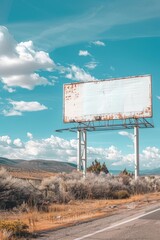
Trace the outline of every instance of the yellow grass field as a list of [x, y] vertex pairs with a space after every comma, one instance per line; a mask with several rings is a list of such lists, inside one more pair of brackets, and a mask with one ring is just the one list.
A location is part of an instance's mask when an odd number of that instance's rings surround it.
[[57, 173], [55, 173], [44, 171], [22, 171], [24, 170], [18, 171], [10, 170], [8, 171], [11, 176], [14, 177], [21, 179], [36, 180], [43, 180], [41, 179], [45, 178], [57, 175]]
[[48, 212], [39, 212], [35, 210], [30, 210], [27, 212], [23, 213], [17, 210], [17, 211], [0, 212], [0, 220], [15, 221], [19, 220], [25, 223], [29, 226], [29, 232], [37, 232], [45, 230], [54, 229], [61, 227], [68, 226], [80, 222], [100, 217], [109, 216], [118, 211], [124, 209], [128, 209], [141, 207], [142, 205], [146, 205], [153, 202], [160, 200], [160, 193], [153, 193], [151, 194], [139, 195], [133, 196], [128, 199], [118, 200], [91, 200], [75, 201], [71, 201], [67, 204], [52, 204], [50, 207]]

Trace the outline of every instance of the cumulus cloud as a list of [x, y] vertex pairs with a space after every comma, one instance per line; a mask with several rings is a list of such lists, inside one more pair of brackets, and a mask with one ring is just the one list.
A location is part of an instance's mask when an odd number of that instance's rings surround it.
[[119, 150], [114, 146], [112, 145], [108, 148], [98, 148], [88, 147], [88, 157], [90, 160], [94, 158], [95, 160], [95, 158], [99, 160], [103, 159], [105, 160], [109, 160], [113, 161], [111, 160], [117, 161], [121, 159], [122, 158], [122, 154], [120, 150]]
[[11, 138], [7, 135], [3, 136], [0, 136], [0, 144], [4, 145], [5, 144], [10, 145], [12, 143]]
[[160, 168], [160, 149], [154, 146], [149, 146], [145, 148], [142, 152], [142, 154], [140, 154], [140, 165], [144, 168], [152, 169], [155, 168]]
[[86, 50], [80, 50], [79, 52], [79, 56], [90, 56], [91, 54]]
[[143, 150], [143, 154], [144, 156], [147, 160], [151, 160], [155, 159], [156, 160], [160, 160], [160, 149], [159, 149], [156, 147], [147, 147], [147, 148]]
[[[15, 159], [35, 159], [33, 158], [40, 159], [45, 159], [52, 160], [50, 159], [61, 161], [76, 162], [77, 150], [77, 140], [73, 139], [69, 141], [52, 135], [48, 138], [40, 139], [35, 139], [33, 140], [32, 134], [28, 132], [27, 135], [29, 137], [28, 141], [24, 142], [20, 139], [19, 138], [11, 140], [12, 139], [8, 136], [1, 136], [0, 139], [0, 150], [4, 157]], [[122, 156], [120, 151], [114, 146], [110, 146], [109, 148], [98, 148], [88, 147], [88, 161], [93, 161], [96, 157], [98, 160], [109, 161], [109, 165], [110, 165], [114, 162], [120, 160]]]
[[36, 71], [44, 70], [45, 71], [49, 71], [55, 67], [53, 60], [49, 56], [49, 54], [43, 51], [36, 51], [32, 41], [22, 42], [18, 43], [11, 35], [6, 27], [0, 25], [0, 79], [4, 85], [4, 89], [10, 92], [14, 92], [13, 87], [18, 87], [25, 88], [31, 90], [36, 86], [41, 85], [52, 85], [53, 83], [48, 81], [45, 77], [41, 76]]
[[27, 131], [27, 136], [29, 139], [33, 139], [33, 137], [32, 133], [28, 132]]
[[134, 159], [135, 155], [133, 152], [132, 154], [128, 154], [123, 156], [122, 159], [123, 164], [128, 163], [131, 165], [134, 165]]
[[16, 147], [22, 147], [23, 145], [22, 141], [20, 141], [22, 140], [18, 138], [14, 140], [13, 143]]
[[21, 116], [23, 112], [32, 112], [45, 110], [48, 108], [44, 105], [39, 103], [40, 102], [34, 101], [29, 102], [23, 101], [16, 101], [9, 99], [8, 101], [9, 103], [6, 110], [5, 108], [2, 113], [3, 113], [4, 116]]
[[[56, 160], [61, 161], [76, 162], [77, 150], [77, 140], [73, 139], [69, 141], [59, 137], [51, 135], [50, 137], [41, 139], [33, 139], [32, 134], [28, 132], [27, 135], [29, 137], [28, 141], [24, 142], [19, 138], [11, 140], [10, 136], [4, 135], [6, 136], [0, 136], [0, 148], [1, 156], [8, 158], [15, 159], [37, 159]], [[110, 147], [106, 148], [99, 148], [89, 147], [87, 148], [88, 156], [88, 163], [91, 163], [94, 159], [98, 159], [100, 161], [105, 161], [109, 169], [122, 169], [127, 168], [134, 169], [134, 154], [130, 154], [124, 155], [121, 150], [120, 150], [115, 146], [111, 145]], [[153, 168], [160, 167], [160, 149], [154, 147], [148, 147], [144, 149], [140, 155], [140, 161], [141, 169], [148, 168]]]
[[32, 139], [32, 134], [28, 132], [27, 135], [30, 139], [26, 142], [22, 142], [22, 140], [18, 138], [12, 141], [10, 137], [8, 136], [1, 136], [0, 139], [0, 150], [4, 157], [15, 159], [41, 159], [52, 160], [50, 159], [61, 161], [76, 161], [76, 151], [77, 141], [73, 140], [68, 141], [62, 138], [57, 137], [52, 135], [48, 138], [35, 140]]
[[[49, 83], [47, 79], [43, 77], [40, 77], [39, 74], [35, 73], [31, 74], [19, 75], [15, 75], [6, 77], [2, 77], [2, 82], [8, 86], [8, 87], [18, 87], [16, 86], [23, 88], [27, 88], [25, 89], [32, 90], [35, 86], [42, 85], [51, 85], [53, 84]], [[6, 88], [6, 90], [10, 89], [12, 88]], [[12, 89], [13, 92], [13, 88]]]
[[104, 42], [97, 40], [99, 41], [93, 41], [92, 43], [97, 46], [105, 46], [105, 43]]
[[86, 73], [83, 69], [78, 67], [74, 65], [71, 65], [71, 67], [66, 69], [66, 70], [68, 73], [64, 76], [69, 79], [74, 80], [85, 82], [90, 81], [95, 81], [96, 79], [88, 73]]
[[[160, 166], [160, 149], [154, 146], [151, 147], [149, 146], [142, 150], [142, 152], [139, 156], [140, 162], [140, 168], [143, 169], [150, 169], [159, 168]], [[122, 164], [132, 166], [134, 169], [134, 161], [135, 155], [133, 154], [128, 154], [124, 156], [123, 157], [121, 163]]]

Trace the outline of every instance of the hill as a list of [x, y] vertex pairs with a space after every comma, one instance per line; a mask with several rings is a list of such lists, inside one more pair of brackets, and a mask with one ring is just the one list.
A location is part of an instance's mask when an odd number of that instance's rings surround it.
[[28, 175], [33, 176], [35, 176], [35, 178], [37, 178], [36, 176], [41, 177], [46, 176], [50, 176], [53, 172], [54, 174], [57, 173], [64, 172], [68, 173], [71, 172], [76, 169], [76, 165], [72, 163], [55, 161], [53, 160], [36, 160], [38, 159], [32, 160], [24, 160], [20, 159], [14, 160], [0, 157], [0, 167], [2, 167], [6, 168], [9, 172], [14, 173], [13, 175], [18, 177], [18, 176], [22, 177], [29, 176], [25, 174], [27, 173], [31, 173]]
[[11, 160], [6, 158], [0, 157], [0, 166], [5, 166], [14, 167], [15, 166], [21, 162], [21, 159], [20, 161], [16, 160]]
[[148, 170], [144, 170], [140, 173], [142, 173], [142, 175], [160, 175], [160, 168], [155, 168], [157, 169], [149, 169], [151, 170], [147, 169]]

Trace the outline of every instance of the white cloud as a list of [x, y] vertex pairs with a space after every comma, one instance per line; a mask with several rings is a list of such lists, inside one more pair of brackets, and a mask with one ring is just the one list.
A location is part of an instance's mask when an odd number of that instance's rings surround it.
[[27, 131], [27, 136], [29, 139], [33, 139], [33, 137], [32, 133], [28, 132]]
[[15, 89], [11, 88], [6, 85], [5, 86], [4, 84], [3, 89], [9, 92], [10, 93], [16, 92], [15, 91]]
[[[142, 150], [142, 152], [139, 156], [140, 162], [140, 168], [143, 169], [150, 169], [159, 168], [160, 166], [160, 149], [154, 146], [152, 147], [149, 146]], [[134, 161], [135, 155], [133, 154], [127, 154], [129, 155], [124, 155], [122, 160], [121, 164], [127, 164], [133, 167], [134, 169]]]
[[83, 69], [78, 67], [74, 65], [71, 65], [71, 67], [66, 69], [66, 70], [68, 73], [64, 76], [69, 79], [74, 80], [85, 82], [90, 81], [95, 81], [96, 79], [88, 73], [86, 73]]
[[98, 40], [98, 41], [91, 42], [95, 45], [100, 46], [105, 46], [105, 43], [101, 41]]
[[74, 140], [67, 141], [65, 139], [53, 136], [53, 135], [48, 138], [43, 139], [39, 140], [33, 140], [32, 138], [32, 134], [27, 132], [27, 136], [30, 138], [29, 141], [23, 142], [18, 138], [14, 140], [13, 141], [13, 145], [9, 136], [1, 136], [0, 139], [0, 150], [3, 155], [3, 157], [5, 157], [13, 159], [35, 159], [33, 158], [40, 159], [51, 159], [61, 161], [76, 161], [76, 141]]
[[79, 52], [79, 56], [91, 56], [91, 54], [86, 50], [80, 50]]
[[[85, 10], [79, 11], [78, 15], [74, 13], [68, 17], [64, 17], [59, 19], [53, 17], [42, 21], [38, 21], [13, 23], [9, 23], [8, 25], [11, 30], [16, 33], [17, 38], [22, 39], [27, 36], [27, 39], [32, 39], [39, 46], [51, 50], [55, 48], [87, 41], [93, 41], [98, 38], [111, 40], [116, 39], [123, 39], [143, 37], [159, 37], [160, 35], [159, 27], [155, 23], [154, 19], [159, 18], [160, 6], [159, 0], [140, 0], [129, 1], [123, 0], [118, 0], [114, 1], [103, 1], [103, 3], [99, 4], [100, 1], [94, 1], [94, 5], [91, 0], [90, 3]], [[148, 28], [143, 27], [148, 23]], [[129, 31], [130, 27], [133, 31]]]
[[8, 99], [9, 103], [9, 107], [8, 105], [6, 110], [5, 108], [2, 113], [4, 114], [2, 115], [9, 116], [21, 116], [23, 112], [32, 112], [45, 110], [48, 108], [44, 105], [39, 103], [40, 102], [34, 101], [29, 102], [23, 101], [14, 101], [10, 99], [9, 101]]
[[128, 162], [132, 164], [133, 166], [134, 164], [134, 157], [135, 157], [134, 153], [132, 154], [128, 154], [124, 156], [123, 156], [122, 160], [123, 164], [125, 163], [129, 163]]
[[98, 148], [88, 147], [88, 153], [90, 160], [92, 157], [92, 159], [94, 158], [108, 160], [112, 160], [116, 161], [120, 159], [121, 159], [122, 155], [121, 151], [116, 148], [116, 147], [112, 145], [108, 148]]
[[16, 111], [13, 109], [7, 109], [9, 110], [4, 109], [2, 112], [4, 116], [22, 116], [22, 113], [18, 111]]
[[3, 83], [7, 85], [9, 87], [13, 87], [17, 86], [23, 88], [27, 88], [25, 89], [32, 90], [35, 86], [42, 85], [52, 85], [52, 83], [48, 82], [48, 80], [46, 78], [38, 76], [40, 75], [36, 73], [32, 73], [34, 74], [16, 75], [5, 77], [2, 78]]
[[92, 62], [87, 62], [89, 63], [85, 64], [85, 68], [86, 67], [89, 69], [93, 69], [97, 67], [98, 63], [94, 61], [90, 61]]
[[160, 101], [160, 96], [158, 96], [157, 97]]
[[159, 159], [160, 161], [160, 149], [159, 149], [155, 147], [147, 147], [147, 148], [143, 150], [143, 154], [145, 159], [150, 160], [156, 159], [155, 160]]
[[38, 102], [34, 101], [33, 102], [17, 101], [10, 100], [10, 102], [13, 106], [14, 109], [21, 112], [32, 111], [37, 111], [46, 110], [47, 108], [46, 106], [42, 105]]
[[3, 136], [0, 136], [0, 144], [8, 144], [8, 145], [12, 143], [11, 138], [7, 135]]
[[18, 87], [25, 88], [31, 90], [36, 86], [41, 85], [50, 85], [54, 84], [50, 82], [44, 77], [40, 76], [40, 74], [34, 72], [39, 70], [49, 71], [56, 66], [53, 61], [46, 52], [42, 51], [36, 51], [33, 45], [32, 41], [24, 42], [17, 43], [8, 31], [7, 27], [0, 26], [0, 80], [5, 84], [4, 89], [10, 92], [14, 91], [12, 87]]
[[[99, 160], [100, 161], [106, 162], [108, 168], [112, 169], [115, 163], [117, 163], [121, 162], [122, 158], [122, 154], [121, 150], [120, 150], [116, 147], [112, 145], [110, 147], [106, 148], [97, 148], [89, 147], [87, 148], [88, 154], [87, 159], [88, 157], [88, 162], [90, 162], [90, 163], [95, 159]], [[120, 165], [122, 165], [121, 163]]]
[[22, 140], [18, 138], [14, 140], [13, 143], [16, 147], [22, 147], [23, 145], [22, 141], [20, 141]]
[[[73, 139], [69, 141], [52, 135], [50, 137], [42, 139], [33, 139], [31, 133], [27, 133], [29, 140], [25, 142], [18, 138], [12, 140], [9, 136], [0, 136], [0, 148], [1, 156], [13, 159], [40, 159], [64, 161], [72, 162], [76, 162], [77, 150], [77, 140]], [[89, 147], [87, 148], [88, 154], [88, 164], [95, 159], [103, 162], [105, 161], [108, 168], [111, 169], [120, 169], [129, 168], [134, 170], [134, 153], [130, 154], [124, 155], [117, 147], [113, 145], [107, 148], [97, 148]], [[154, 147], [148, 147], [144, 149], [140, 155], [140, 163], [141, 169], [148, 168], [155, 168], [160, 167], [160, 149]]]
[[[27, 133], [28, 138], [29, 136], [29, 141], [23, 142], [18, 138], [12, 141], [10, 137], [8, 136], [4, 136], [0, 137], [0, 150], [4, 157], [6, 157], [14, 159], [14, 158], [19, 159], [17, 158], [26, 159], [52, 159], [60, 161], [76, 162], [77, 150], [77, 140], [73, 139], [69, 141], [52, 135], [48, 138], [43, 139], [39, 140], [33, 140], [32, 135], [31, 133]], [[121, 159], [121, 151], [119, 151], [115, 146], [111, 146], [108, 148], [98, 148], [88, 147], [88, 159], [90, 162], [94, 160], [96, 158], [100, 160], [106, 161], [106, 160], [110, 162], [110, 165], [114, 162]], [[4, 144], [5, 142], [5, 146], [4, 148]]]
[[122, 131], [118, 132], [119, 135], [126, 136], [133, 141], [134, 139], [134, 135], [130, 133], [129, 133], [126, 131]]
[[142, 152], [142, 154], [140, 154], [140, 166], [143, 168], [153, 169], [154, 168], [160, 168], [160, 149], [154, 146], [151, 147], [149, 146], [145, 148]]
[[120, 158], [121, 158], [121, 151], [119, 151], [116, 147], [112, 145], [112, 146], [109, 147], [107, 153], [107, 158], [111, 160], [116, 160]]

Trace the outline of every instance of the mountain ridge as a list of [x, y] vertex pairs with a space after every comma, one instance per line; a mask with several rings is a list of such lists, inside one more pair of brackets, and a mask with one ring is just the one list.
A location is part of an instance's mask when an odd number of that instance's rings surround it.
[[32, 171], [44, 171], [57, 173], [60, 172], [68, 172], [66, 173], [73, 171], [75, 168], [76, 170], [76, 164], [73, 163], [63, 162], [52, 160], [47, 160], [39, 159], [29, 160], [15, 159], [11, 159], [0, 157], [0, 166], [8, 169], [15, 170]]
[[[34, 159], [30, 160], [18, 159], [10, 159], [2, 157], [0, 157], [0, 167], [4, 167], [10, 170], [17, 171], [15, 170], [21, 171], [37, 171], [35, 172], [42, 171], [55, 173], [64, 172], [68, 173], [71, 172], [77, 168], [77, 165], [73, 163], [57, 161], [58, 160], [54, 160]], [[140, 175], [160, 175], [160, 168], [157, 168], [153, 169], [148, 169], [140, 170]], [[116, 175], [120, 173], [122, 171], [120, 170], [109, 170], [109, 172], [114, 174]], [[134, 171], [129, 171], [132, 172]]]

